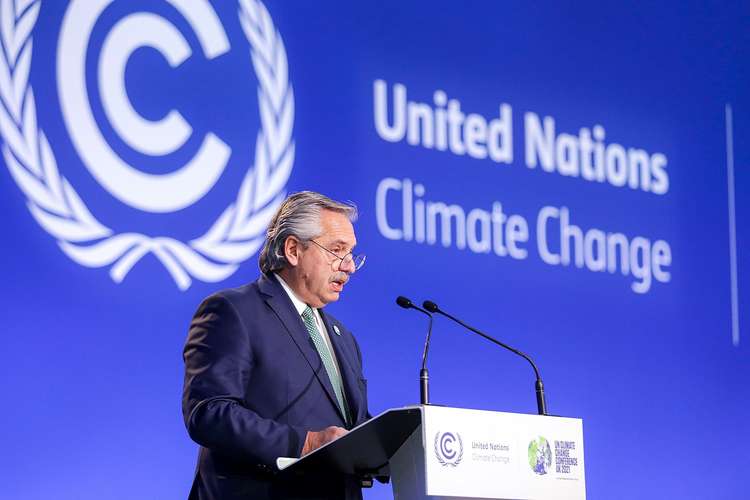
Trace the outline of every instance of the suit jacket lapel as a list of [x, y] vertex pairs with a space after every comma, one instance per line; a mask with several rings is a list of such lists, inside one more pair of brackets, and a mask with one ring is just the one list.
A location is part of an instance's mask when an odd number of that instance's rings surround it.
[[266, 296], [266, 302], [274, 311], [312, 369], [316, 377], [323, 387], [331, 403], [336, 409], [346, 423], [346, 417], [342, 415], [330, 380], [320, 357], [301, 318], [290, 299], [275, 277], [262, 276], [259, 282], [259, 288]]
[[352, 364], [352, 356], [356, 355], [350, 352], [340, 335], [336, 334], [329, 316], [320, 310], [321, 316], [325, 325], [335, 351], [350, 413], [352, 421], [352, 426], [356, 424], [361, 402], [359, 386], [357, 373]]

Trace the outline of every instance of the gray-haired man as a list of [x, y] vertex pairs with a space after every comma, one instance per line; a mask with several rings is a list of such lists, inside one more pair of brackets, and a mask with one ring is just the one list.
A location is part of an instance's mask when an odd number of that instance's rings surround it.
[[352, 224], [356, 217], [356, 208], [312, 192], [303, 192], [287, 197], [271, 221], [260, 257], [261, 278], [243, 287], [219, 292], [205, 299], [194, 316], [184, 350], [185, 370], [183, 413], [189, 434], [201, 447], [190, 499], [362, 498], [359, 483], [354, 477], [308, 477], [293, 481], [280, 481], [274, 470], [277, 456], [301, 456], [340, 436], [369, 417], [361, 356], [356, 340], [343, 325], [320, 308], [338, 299], [351, 275], [364, 264], [364, 256], [352, 254], [357, 242]]

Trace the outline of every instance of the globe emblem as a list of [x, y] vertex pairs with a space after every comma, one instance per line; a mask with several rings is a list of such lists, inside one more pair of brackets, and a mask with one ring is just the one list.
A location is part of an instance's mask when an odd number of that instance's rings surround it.
[[537, 439], [530, 442], [528, 448], [528, 458], [529, 464], [534, 473], [541, 475], [547, 474], [552, 464], [552, 452], [548, 441], [544, 437], [540, 436]]

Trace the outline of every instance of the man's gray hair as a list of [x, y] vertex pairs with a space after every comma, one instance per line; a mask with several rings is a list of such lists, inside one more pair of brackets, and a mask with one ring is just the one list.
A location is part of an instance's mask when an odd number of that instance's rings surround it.
[[321, 210], [329, 210], [346, 215], [352, 223], [357, 219], [357, 209], [354, 204], [335, 201], [322, 194], [310, 191], [303, 191], [289, 196], [280, 206], [267, 229], [265, 242], [259, 257], [259, 265], [261, 272], [267, 275], [284, 268], [288, 265], [285, 255], [284, 247], [286, 239], [290, 236], [294, 236], [304, 243], [321, 235], [322, 231], [320, 220]]

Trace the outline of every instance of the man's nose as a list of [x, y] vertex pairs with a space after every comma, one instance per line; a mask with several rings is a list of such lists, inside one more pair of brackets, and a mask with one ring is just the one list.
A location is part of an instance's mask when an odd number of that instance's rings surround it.
[[348, 274], [353, 274], [356, 270], [353, 259], [349, 257], [342, 260], [340, 266], [339, 265], [339, 270]]

